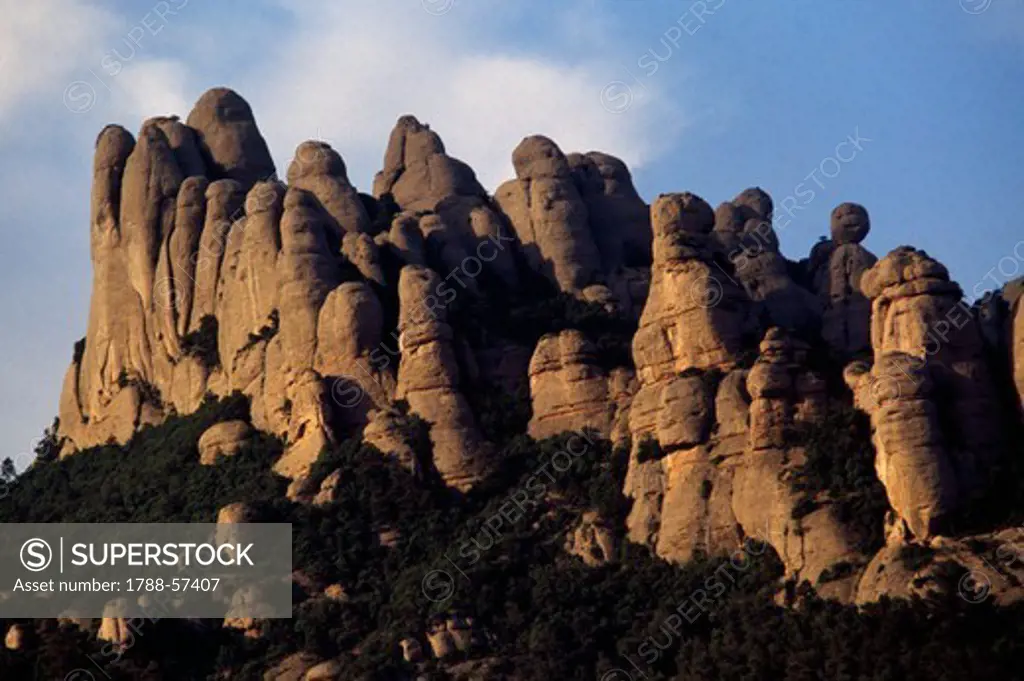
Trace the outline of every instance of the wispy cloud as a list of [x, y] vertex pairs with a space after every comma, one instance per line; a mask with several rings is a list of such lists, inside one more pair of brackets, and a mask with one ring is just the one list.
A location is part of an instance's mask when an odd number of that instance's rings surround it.
[[[623, 116], [612, 115], [601, 106], [600, 92], [615, 69], [615, 40], [594, 41], [588, 53], [575, 52], [571, 60], [527, 53], [501, 41], [501, 25], [460, 2], [441, 15], [430, 13], [412, 3], [375, 2], [342, 8], [327, 0], [300, 3], [295, 10], [296, 28], [280, 47], [281, 59], [248, 91], [279, 163], [286, 162], [297, 143], [316, 134], [333, 143], [347, 160], [353, 180], [364, 187], [379, 167], [388, 134], [397, 117], [410, 112], [435, 126], [451, 152], [473, 166], [484, 185], [492, 189], [511, 174], [510, 152], [524, 136], [540, 132], [554, 138], [566, 150], [600, 149], [620, 156], [637, 167], [663, 150], [664, 135], [678, 115], [652, 95]], [[599, 22], [590, 22], [590, 32], [598, 30]]]
[[[223, 16], [224, 9], [192, 2], [176, 15], [153, 15], [157, 2], [121, 12], [88, 0], [0, 0], [0, 149], [0, 172], [9, 179], [0, 185], [0, 229], [6, 244], [0, 251], [0, 319], [17, 321], [1, 333], [0, 457], [25, 450], [54, 416], [72, 342], [84, 333], [91, 280], [88, 247], [89, 182], [93, 139], [104, 124], [118, 121], [134, 131], [147, 116], [185, 114], [202, 91], [217, 84], [234, 87], [250, 101], [282, 172], [299, 142], [314, 136], [330, 141], [345, 157], [353, 182], [367, 192], [381, 163], [389, 132], [399, 115], [413, 113], [436, 128], [452, 153], [472, 165], [489, 189], [511, 176], [511, 151], [526, 134], [547, 133], [567, 150], [603, 149], [638, 167], [673, 148], [668, 135], [684, 117], [660, 99], [654, 87], [623, 116], [607, 112], [600, 102], [602, 89], [629, 55], [591, 0], [568, 1], [532, 48], [513, 38], [507, 23], [522, 19], [526, 10], [506, 3], [463, 0], [378, 0], [343, 4], [328, 0], [267, 0], [242, 17]], [[241, 47], [234, 31], [241, 21], [248, 46]]]

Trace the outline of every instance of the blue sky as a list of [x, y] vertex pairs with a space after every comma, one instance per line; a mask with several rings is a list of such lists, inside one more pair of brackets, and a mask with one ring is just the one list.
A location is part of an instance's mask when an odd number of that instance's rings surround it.
[[853, 200], [867, 205], [874, 225], [865, 245], [880, 256], [899, 244], [915, 244], [944, 262], [969, 294], [1024, 274], [1018, 201], [1024, 194], [1024, 0], [702, 0], [224, 0], [108, 1], [68, 0], [0, 1], [0, 225], [0, 456], [27, 452], [54, 414], [73, 343], [85, 332], [91, 272], [88, 253], [88, 200], [92, 143], [103, 124], [117, 121], [135, 130], [146, 116], [174, 113], [184, 116], [201, 91], [216, 84], [232, 86], [250, 100], [281, 169], [304, 138], [326, 138], [344, 155], [354, 184], [368, 192], [395, 118], [413, 112], [443, 135], [450, 152], [472, 164], [489, 189], [511, 175], [510, 151], [525, 134], [547, 133], [568, 151], [600, 149], [628, 160], [641, 194], [650, 201], [660, 192], [690, 190], [717, 204], [751, 185], [762, 185], [779, 202], [790, 197], [790, 215], [776, 216], [785, 254], [798, 260], [827, 229], [829, 212], [838, 202]]

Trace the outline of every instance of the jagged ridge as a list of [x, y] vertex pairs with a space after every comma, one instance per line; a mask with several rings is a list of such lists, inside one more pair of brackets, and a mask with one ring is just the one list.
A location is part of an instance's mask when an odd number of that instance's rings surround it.
[[[184, 124], [172, 116], [147, 120], [136, 138], [116, 125], [103, 130], [96, 143], [91, 221], [94, 284], [85, 349], [68, 370], [59, 411], [65, 456], [92, 445], [127, 441], [143, 425], [195, 411], [208, 393], [221, 397], [238, 390], [251, 398], [253, 424], [287, 443], [274, 469], [293, 480], [289, 497], [312, 499], [309, 470], [325, 446], [352, 431], [414, 469], [419, 466], [400, 433], [401, 400], [431, 425], [432, 467], [449, 486], [468, 491], [494, 467], [494, 449], [479, 429], [467, 385], [531, 393], [530, 433], [537, 437], [588, 427], [613, 440], [633, 444], [624, 493], [633, 500], [629, 536], [672, 561], [733, 550], [747, 536], [766, 536], [782, 558], [789, 576], [814, 582], [838, 563], [860, 567], [822, 589], [840, 598], [865, 602], [883, 593], [910, 594], [915, 575], [885, 568], [907, 542], [940, 543], [966, 565], [968, 552], [942, 534], [985, 488], [986, 474], [1000, 460], [1003, 411], [1017, 419], [1018, 395], [1007, 405], [994, 383], [990, 337], [1012, 349], [1020, 393], [1022, 314], [982, 316], [961, 302], [962, 293], [943, 267], [921, 251], [900, 248], [879, 261], [861, 245], [871, 229], [867, 211], [857, 204], [842, 204], [833, 211], [829, 235], [799, 264], [784, 258], [771, 225], [772, 199], [755, 187], [714, 209], [692, 193], [663, 195], [647, 208], [622, 161], [598, 152], [565, 155], [550, 138], [528, 136], [511, 154], [516, 175], [489, 197], [466, 164], [447, 155], [439, 135], [409, 115], [397, 121], [371, 198], [354, 189], [339, 153], [319, 141], [301, 143], [282, 184], [248, 105], [234, 92], [220, 87], [203, 94]], [[844, 378], [873, 425], [877, 470], [892, 507], [885, 550], [866, 556], [826, 504], [803, 516], [789, 479], [804, 457], [792, 432], [823, 417], [830, 400], [848, 400], [837, 370], [849, 362]], [[568, 295], [636, 325], [630, 365], [608, 367], [585, 334], [569, 328], [529, 346], [490, 332], [470, 343], [450, 314], [457, 299], [492, 301], [546, 290]]]

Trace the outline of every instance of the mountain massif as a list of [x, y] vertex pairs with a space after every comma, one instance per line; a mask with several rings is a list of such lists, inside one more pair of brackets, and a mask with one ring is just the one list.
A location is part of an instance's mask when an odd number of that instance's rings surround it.
[[[197, 667], [179, 666], [170, 640], [139, 653], [138, 669], [128, 667], [138, 634], [114, 617], [97, 624], [11, 623], [6, 663], [14, 666], [78, 636], [119, 646], [110, 678], [488, 678], [869, 679], [901, 679], [926, 665], [899, 656], [930, 656], [931, 678], [1000, 678], [1021, 645], [1010, 643], [982, 661], [980, 632], [1021, 621], [1023, 486], [1020, 439], [1024, 370], [1024, 315], [1013, 283], [969, 303], [945, 267], [922, 250], [902, 246], [880, 258], [867, 249], [872, 224], [866, 207], [846, 202], [833, 209], [827, 234], [799, 261], [780, 253], [772, 197], [756, 187], [714, 207], [691, 192], [664, 194], [645, 204], [622, 160], [600, 152], [566, 153], [545, 136], [526, 137], [511, 153], [515, 176], [489, 195], [468, 165], [448, 154], [438, 134], [410, 115], [397, 120], [370, 194], [357, 191], [338, 152], [320, 140], [303, 142], [281, 180], [249, 105], [232, 90], [205, 92], [186, 119], [154, 117], [136, 135], [108, 125], [96, 139], [90, 225], [93, 284], [88, 328], [66, 373], [56, 426], [38, 463], [11, 481], [4, 522], [283, 520], [296, 525], [296, 623], [227, 620], [172, 634], [178, 642], [197, 640]], [[711, 576], [731, 567], [736, 577], [663, 645], [643, 647], [697, 590], [708, 603]], [[895, 640], [931, 632], [933, 643]], [[811, 653], [846, 661], [797, 660]], [[862, 647], [839, 651], [843, 637]]]

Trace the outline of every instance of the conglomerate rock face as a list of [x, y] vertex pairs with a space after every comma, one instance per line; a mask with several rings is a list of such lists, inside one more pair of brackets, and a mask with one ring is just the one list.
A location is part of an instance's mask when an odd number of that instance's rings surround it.
[[646, 278], [636, 270], [650, 265], [651, 235], [647, 207], [634, 188], [629, 171], [620, 159], [598, 152], [565, 155], [555, 142], [546, 137], [535, 135], [524, 139], [515, 149], [512, 158], [517, 179], [507, 181], [496, 190], [495, 201], [512, 225], [529, 269], [559, 290], [589, 301], [607, 303], [629, 315], [638, 316], [646, 294]]
[[[823, 592], [850, 602], [914, 593], [921, 580], [896, 566], [903, 546], [935, 546], [963, 566], [973, 565], [963, 544], [942, 535], [974, 503], [1001, 454], [1001, 419], [1019, 412], [1019, 395], [1003, 398], [992, 367], [993, 353], [1024, 394], [1024, 312], [1009, 288], [995, 304], [968, 306], [944, 267], [921, 251], [902, 247], [879, 260], [861, 245], [872, 227], [865, 207], [845, 202], [833, 210], [827, 235], [800, 264], [783, 257], [772, 223], [773, 200], [762, 188], [748, 188], [716, 209], [691, 192], [664, 194], [647, 206], [622, 161], [602, 152], [564, 153], [550, 138], [526, 137], [511, 153], [515, 176], [489, 194], [466, 163], [449, 156], [439, 135], [413, 116], [402, 116], [392, 132], [371, 195], [359, 193], [338, 150], [318, 140], [300, 144], [282, 182], [247, 102], [221, 87], [203, 95], [184, 123], [174, 115], [146, 120], [136, 137], [118, 125], [105, 127], [96, 142], [91, 203], [90, 245], [94, 276], [87, 332], [66, 375], [59, 408], [63, 455], [108, 442], [126, 443], [140, 427], [197, 410], [207, 397], [241, 392], [251, 399], [251, 422], [218, 423], [200, 442], [204, 464], [243, 450], [253, 427], [282, 438], [286, 447], [274, 470], [294, 480], [288, 493], [300, 501], [328, 501], [345, 474], [337, 470], [317, 487], [308, 474], [325, 446], [359, 435], [417, 475], [432, 473], [449, 486], [466, 492], [500, 466], [498, 449], [487, 437], [479, 396], [502, 392], [529, 396], [528, 434], [538, 439], [587, 428], [630, 450], [623, 493], [633, 501], [624, 532], [670, 561], [730, 553], [751, 537], [768, 542], [782, 559], [789, 579], [818, 581]], [[809, 456], [797, 433], [824, 418], [835, 401], [869, 414], [877, 473], [890, 505], [884, 550], [867, 556], [821, 492], [810, 510], [791, 482]], [[502, 314], [512, 302], [546, 311], [555, 300], [616, 321], [615, 342], [564, 319], [531, 337], [528, 329], [497, 330], [472, 310]], [[564, 545], [595, 564], [614, 559], [617, 529], [590, 517]], [[414, 414], [429, 427], [429, 458], [405, 426]]]
[[947, 455], [963, 490], [968, 496], [979, 489], [986, 472], [999, 455], [1001, 426], [999, 403], [986, 355], [979, 325], [970, 308], [963, 300], [960, 286], [950, 280], [946, 268], [922, 251], [904, 247], [892, 251], [862, 276], [861, 289], [872, 302], [871, 329], [872, 346], [876, 365], [887, 354], [896, 352], [908, 355], [927, 370], [941, 399], [936, 405], [940, 412]]

